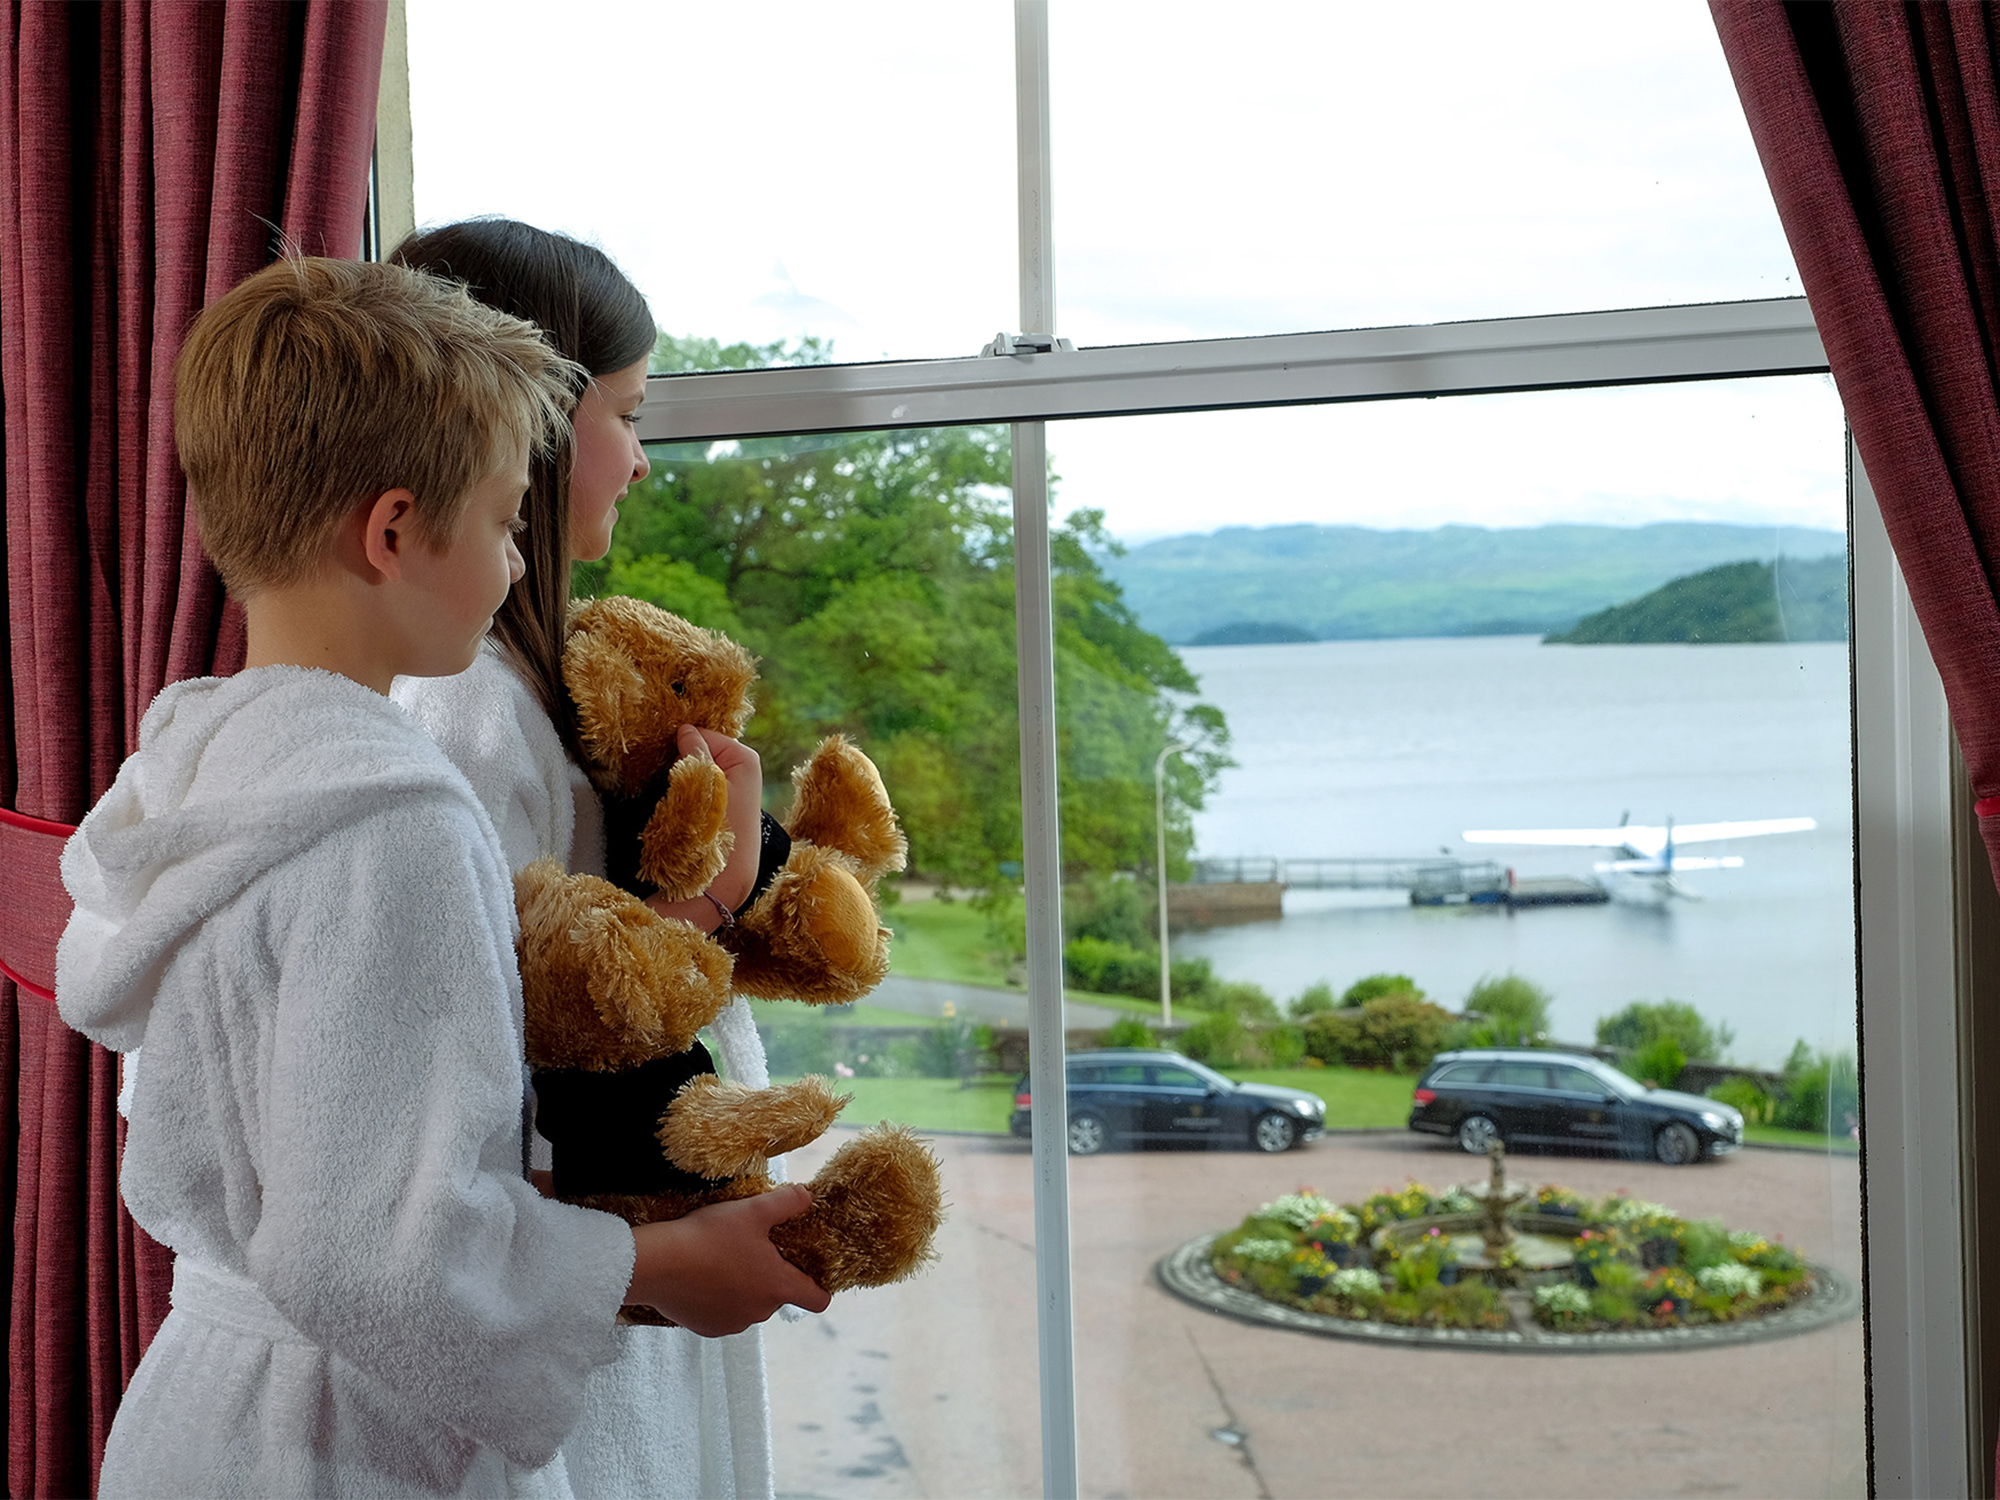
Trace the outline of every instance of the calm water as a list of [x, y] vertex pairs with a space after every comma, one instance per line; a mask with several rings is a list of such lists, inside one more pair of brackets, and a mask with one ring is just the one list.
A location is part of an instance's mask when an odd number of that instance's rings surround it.
[[1463, 845], [1465, 828], [1610, 827], [1628, 810], [1635, 824], [1811, 815], [1818, 830], [1689, 850], [1742, 855], [1745, 867], [1681, 877], [1703, 900], [1619, 900], [1608, 906], [1525, 910], [1413, 909], [1399, 893], [1288, 893], [1284, 920], [1177, 936], [1176, 952], [1209, 956], [1223, 976], [1255, 980], [1282, 999], [1323, 978], [1339, 989], [1371, 971], [1408, 972], [1436, 1000], [1455, 1008], [1479, 977], [1513, 970], [1552, 991], [1555, 1036], [1588, 1042], [1597, 1019], [1635, 999], [1682, 998], [1735, 1031], [1734, 1060], [1776, 1066], [1799, 1037], [1818, 1047], [1854, 1045], [1851, 765], [1845, 645], [1544, 647], [1531, 637], [1189, 648], [1182, 653], [1208, 699], [1227, 712], [1238, 762], [1195, 821], [1198, 856], [1461, 856], [1510, 863], [1520, 875], [1587, 875], [1601, 852]]

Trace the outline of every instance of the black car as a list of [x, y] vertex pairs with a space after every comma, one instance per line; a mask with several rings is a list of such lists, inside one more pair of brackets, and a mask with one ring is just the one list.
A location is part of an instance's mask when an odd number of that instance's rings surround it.
[[[1093, 1155], [1114, 1142], [1181, 1142], [1205, 1146], [1240, 1145], [1275, 1154], [1322, 1135], [1326, 1104], [1318, 1096], [1296, 1089], [1232, 1080], [1173, 1051], [1103, 1050], [1072, 1054], [1067, 1058], [1068, 1148], [1072, 1155]], [[1031, 1134], [1030, 1081], [1026, 1074], [1018, 1081], [1010, 1129], [1024, 1139]]]
[[1604, 1151], [1678, 1166], [1735, 1150], [1742, 1142], [1743, 1117], [1736, 1109], [1709, 1098], [1644, 1086], [1591, 1055], [1527, 1049], [1482, 1049], [1440, 1053], [1415, 1087], [1410, 1130], [1454, 1137], [1467, 1153], [1484, 1154], [1492, 1141]]

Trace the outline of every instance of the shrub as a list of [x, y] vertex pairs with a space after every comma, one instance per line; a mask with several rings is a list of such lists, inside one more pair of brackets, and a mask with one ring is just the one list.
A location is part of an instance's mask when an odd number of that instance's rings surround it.
[[1302, 1019], [1334, 1009], [1337, 1001], [1328, 982], [1321, 980], [1309, 986], [1288, 1002], [1287, 1011], [1295, 1019]]
[[1250, 1062], [1252, 1046], [1250, 1036], [1239, 1017], [1226, 1011], [1214, 1011], [1202, 1015], [1182, 1033], [1179, 1042], [1180, 1050], [1189, 1057], [1216, 1067], [1243, 1066]]
[[1398, 1072], [1423, 1066], [1441, 1049], [1452, 1020], [1447, 1011], [1409, 993], [1393, 993], [1371, 999], [1357, 1009], [1343, 1009], [1311, 1016], [1303, 1026], [1305, 1051], [1323, 1062], [1363, 1067], [1388, 1067]]
[[1314, 1014], [1306, 1019], [1301, 1028], [1307, 1055], [1322, 1064], [1351, 1065], [1350, 1061], [1361, 1048], [1359, 1011], [1336, 1011]]
[[1656, 1002], [1636, 1001], [1596, 1023], [1597, 1044], [1617, 1048], [1622, 1056], [1633, 1057], [1662, 1039], [1671, 1039], [1679, 1046], [1685, 1060], [1712, 1061], [1720, 1059], [1734, 1038], [1728, 1025], [1711, 1028], [1692, 1004], [1668, 999]]
[[1672, 1036], [1663, 1035], [1656, 1038], [1638, 1051], [1631, 1060], [1631, 1072], [1642, 1082], [1650, 1082], [1662, 1088], [1674, 1088], [1687, 1061], [1680, 1045]]
[[1089, 875], [1064, 887], [1063, 912], [1066, 939], [1073, 940], [1086, 937], [1124, 945], [1140, 951], [1157, 948], [1157, 888], [1115, 875]]
[[1012, 962], [1026, 958], [1026, 904], [1021, 891], [1011, 883], [999, 882], [971, 897], [967, 904], [985, 916], [988, 937]]
[[1074, 939], [1064, 946], [1065, 976], [1068, 982], [1087, 990], [1106, 994], [1157, 995], [1159, 986], [1159, 963], [1157, 953], [1145, 953], [1123, 943], [1087, 936]]
[[1530, 1045], [1547, 1035], [1551, 998], [1547, 991], [1527, 980], [1511, 973], [1497, 978], [1485, 978], [1473, 986], [1462, 1008], [1476, 1021], [1466, 1039], [1467, 1046]]
[[821, 1018], [801, 1019], [773, 1022], [764, 1033], [769, 1072], [778, 1076], [798, 1076], [810, 1073], [832, 1074], [836, 1060], [833, 1028]]
[[1108, 1048], [1156, 1048], [1159, 1044], [1157, 1038], [1147, 1023], [1135, 1016], [1122, 1016], [1105, 1031], [1101, 1045]]
[[1262, 987], [1247, 981], [1218, 981], [1211, 988], [1208, 1008], [1224, 1011], [1246, 1021], [1276, 1021], [1280, 1015], [1276, 1003]]
[[[1123, 994], [1145, 999], [1157, 998], [1160, 990], [1158, 953], [1099, 938], [1085, 936], [1071, 940], [1064, 948], [1065, 979], [1070, 985], [1103, 994]], [[1216, 981], [1210, 961], [1204, 958], [1174, 959], [1170, 965], [1174, 1003], [1197, 1009], [1215, 1009], [1218, 995], [1230, 988]], [[1275, 1018], [1276, 1007], [1258, 986], [1243, 986], [1261, 1000], [1243, 1000], [1261, 1015], [1265, 1009]]]
[[1292, 1068], [1300, 1065], [1306, 1055], [1306, 1046], [1303, 1031], [1298, 1025], [1278, 1024], [1261, 1029], [1257, 1037], [1268, 1064], [1276, 1068]]
[[1408, 995], [1423, 1000], [1424, 993], [1410, 976], [1390, 973], [1376, 973], [1356, 981], [1341, 995], [1339, 1003], [1342, 1008], [1358, 1008], [1370, 1000], [1393, 994]]
[[991, 1027], [976, 1027], [963, 1016], [941, 1021], [918, 1037], [915, 1046], [915, 1071], [924, 1077], [951, 1078], [965, 1076], [977, 1071], [981, 1054], [992, 1049]]
[[1748, 1124], [1770, 1124], [1775, 1116], [1776, 1103], [1754, 1080], [1744, 1077], [1734, 1077], [1721, 1082], [1708, 1089], [1709, 1096], [1738, 1110]]
[[1848, 1053], [1811, 1053], [1801, 1041], [1787, 1061], [1783, 1084], [1786, 1096], [1777, 1107], [1774, 1124], [1788, 1128], [1826, 1133], [1847, 1132], [1850, 1118], [1858, 1119], [1858, 1088], [1853, 1057]]

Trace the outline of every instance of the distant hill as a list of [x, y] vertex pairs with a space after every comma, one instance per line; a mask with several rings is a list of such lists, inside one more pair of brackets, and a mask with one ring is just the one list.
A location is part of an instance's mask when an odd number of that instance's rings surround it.
[[1310, 632], [1292, 624], [1260, 621], [1241, 621], [1204, 631], [1188, 643], [1195, 646], [1297, 643], [1308, 643], [1318, 639]]
[[1788, 557], [1774, 564], [1750, 561], [1727, 564], [1674, 580], [1636, 600], [1588, 615], [1567, 632], [1549, 634], [1544, 641], [1555, 644], [1738, 643], [1795, 640], [1844, 640], [1847, 634], [1846, 565], [1843, 556], [1799, 560]]
[[1429, 530], [1387, 530], [1341, 526], [1240, 527], [1155, 541], [1102, 563], [1146, 628], [1175, 644], [1191, 644], [1211, 631], [1284, 627], [1315, 639], [1554, 633], [1568, 630], [1585, 616], [1639, 597], [1670, 581], [1733, 561], [1821, 557], [1844, 552], [1846, 538], [1836, 531], [1679, 522], [1635, 527], [1568, 525], [1495, 529], [1453, 525]]

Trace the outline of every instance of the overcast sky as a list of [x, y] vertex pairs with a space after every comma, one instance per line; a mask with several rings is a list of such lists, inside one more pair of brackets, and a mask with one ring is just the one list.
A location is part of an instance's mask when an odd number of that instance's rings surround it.
[[[1326, 0], [1052, 0], [1051, 65], [1058, 330], [1084, 345], [1794, 295], [1796, 280], [1703, 0], [1383, 5]], [[1006, 0], [733, 0], [409, 1], [419, 221], [501, 212], [597, 241], [635, 277], [668, 331], [762, 340], [818, 333], [845, 359], [970, 355], [998, 329], [1016, 329], [1011, 3]], [[1522, 525], [1551, 520], [1723, 519], [1840, 528], [1844, 513], [1840, 410], [1826, 379], [1806, 379], [1067, 423], [1050, 431], [1062, 505], [1104, 508], [1113, 533], [1132, 541], [1231, 524]]]

